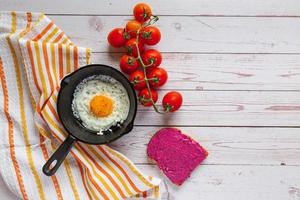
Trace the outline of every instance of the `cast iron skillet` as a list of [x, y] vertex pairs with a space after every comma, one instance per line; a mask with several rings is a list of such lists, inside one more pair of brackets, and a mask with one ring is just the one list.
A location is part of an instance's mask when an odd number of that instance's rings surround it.
[[[52, 176], [57, 170], [71, 149], [75, 141], [79, 141], [90, 144], [106, 144], [115, 140], [126, 134], [132, 130], [137, 108], [137, 100], [134, 89], [126, 77], [119, 71], [109, 66], [97, 64], [93, 64], [81, 68], [67, 76], [61, 81], [61, 87], [58, 95], [57, 104], [57, 111], [62, 124], [68, 133], [68, 136], [65, 140], [45, 164], [43, 167], [43, 172], [48, 176]], [[110, 127], [110, 130], [104, 131], [102, 135], [97, 135], [95, 131], [90, 130], [84, 127], [78, 119], [74, 116], [71, 108], [73, 97], [73, 93], [77, 85], [84, 79], [94, 75], [105, 75], [110, 76], [118, 81], [123, 85], [127, 92], [129, 97], [130, 105], [129, 113], [125, 121], [121, 124], [117, 124], [116, 126]]]

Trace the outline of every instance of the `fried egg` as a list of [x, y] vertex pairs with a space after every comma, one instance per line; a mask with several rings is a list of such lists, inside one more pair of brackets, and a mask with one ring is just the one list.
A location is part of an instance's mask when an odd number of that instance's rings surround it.
[[88, 129], [93, 131], [97, 131], [97, 134], [103, 135], [103, 131], [107, 130], [111, 127], [123, 122], [128, 116], [130, 106], [129, 99], [127, 92], [123, 85], [119, 82], [113, 78], [108, 76], [102, 75], [98, 75], [96, 76], [92, 76], [85, 79], [80, 83], [78, 85], [75, 90], [73, 95], [72, 106], [72, 110], [74, 115], [77, 119], [81, 121], [82, 125]]

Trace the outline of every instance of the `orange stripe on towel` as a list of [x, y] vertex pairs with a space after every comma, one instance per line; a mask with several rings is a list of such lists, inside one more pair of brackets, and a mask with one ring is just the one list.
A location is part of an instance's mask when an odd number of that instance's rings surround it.
[[[58, 84], [58, 81], [56, 72], [55, 51], [53, 43], [50, 44], [51, 58], [52, 58], [51, 63], [51, 69], [49, 63], [49, 58], [47, 49], [47, 45], [46, 43], [50, 41], [53, 37], [59, 30], [57, 27], [42, 41], [42, 52], [37, 52], [39, 51], [35, 45], [36, 50], [35, 54], [39, 54], [39, 53], [43, 56], [41, 60], [44, 60], [46, 68], [47, 73], [47, 77], [46, 74], [44, 78], [46, 83], [47, 81], [50, 85], [51, 91], [55, 90], [54, 89], [54, 85], [53, 80], [54, 79], [56, 83], [56, 84], [55, 88]], [[65, 162], [65, 165], [68, 170], [66, 170], [69, 178], [70, 184], [74, 193], [74, 195], [75, 199], [79, 199], [79, 197], [77, 189], [75, 185], [71, 170], [70, 171], [70, 166]], [[52, 175], [52, 179], [57, 195], [58, 199], [62, 199], [59, 183], [56, 177]], [[48, 153], [45, 147], [46, 146], [41, 143], [41, 147], [43, 151], [44, 152], [44, 156], [48, 157], [45, 153]], [[47, 29], [51, 26], [47, 26], [44, 32], [45, 35], [47, 33], [46, 29]], [[40, 71], [39, 59], [38, 60], [39, 69]], [[37, 38], [39, 39], [43, 36], [39, 35], [41, 37]], [[42, 134], [39, 136], [43, 138]], [[40, 57], [37, 55], [37, 59], [38, 58]]]
[[127, 180], [135, 191], [135, 192], [139, 193], [143, 192], [137, 188], [137, 187], [130, 178], [129, 176], [123, 168], [113, 159], [111, 157], [101, 146], [97, 146], [98, 149], [113, 163], [123, 174], [126, 178]]
[[71, 55], [70, 49], [70, 45], [67, 45], [66, 48], [66, 65], [67, 73], [68, 75], [71, 71], [71, 59], [70, 61], [71, 58], [70, 53]]
[[54, 24], [54, 22], [49, 23], [38, 35], [37, 35], [32, 39], [33, 41], [37, 41], [43, 37], [51, 28]]
[[[98, 189], [97, 190], [102, 197], [99, 199], [109, 199], [109, 198], [104, 192], [98, 185], [94, 180], [93, 177], [97, 178], [101, 183], [103, 185], [107, 188], [108, 186], [106, 182], [104, 180], [96, 171], [93, 164], [92, 164], [86, 156], [85, 154], [80, 151], [77, 152], [85, 159], [87, 163], [91, 168], [91, 169], [95, 176], [91, 176], [89, 173], [89, 177], [94, 186]], [[53, 120], [49, 115], [47, 111], [46, 110], [43, 114], [45, 118], [51, 126], [55, 129], [61, 134], [63, 135], [63, 131]], [[76, 154], [71, 154], [78, 160], [79, 160], [78, 156], [74, 155]], [[53, 132], [56, 136], [57, 137], [59, 138], [59, 136]]]
[[69, 159], [65, 159], [64, 161], [64, 165], [67, 173], [71, 188], [73, 192], [75, 200], [79, 200], [80, 198], [79, 199], [79, 194], [77, 189], [76, 186], [72, 172], [69, 161], [67, 160]]
[[[89, 154], [80, 144], [79, 146], [84, 152], [87, 157], [90, 158], [93, 163], [104, 175], [108, 176], [109, 180], [110, 180], [121, 195], [125, 195], [124, 194], [120, 189], [119, 187], [109, 174], [101, 167], [100, 166]], [[103, 148], [98, 146], [98, 147], [102, 153], [106, 155], [106, 157], [114, 163], [120, 170], [126, 178], [132, 187], [136, 192], [141, 193], [142, 191], [138, 189], [128, 175], [123, 168], [106, 153], [103, 149]], [[54, 107], [50, 101], [48, 101], [47, 104], [48, 107], [51, 113], [52, 113], [56, 120], [59, 120], [59, 118], [54, 108]], [[107, 163], [99, 154], [94, 151], [93, 152], [101, 161], [106, 163], [107, 166]], [[111, 167], [109, 168], [112, 170], [116, 177], [120, 179], [119, 174]], [[125, 184], [122, 180], [123, 184], [123, 186], [126, 188], [124, 185]], [[130, 191], [127, 190], [127, 191], [130, 195]]]
[[[79, 144], [78, 145], [85, 154], [95, 165], [99, 171], [105, 175], [122, 197], [123, 198], [125, 198], [125, 195], [124, 194], [118, 185], [109, 173], [107, 173], [107, 171], [102, 168], [98, 163], [89, 153], [89, 152], [86, 151], [84, 147]], [[114, 198], [118, 199], [116, 195], [111, 189], [108, 185], [105, 185], [107, 189], [111, 194]]]
[[8, 122], [8, 131], [9, 143], [10, 149], [9, 147], [10, 153], [10, 154], [17, 179], [21, 193], [24, 200], [28, 200], [28, 196], [26, 192], [21, 174], [19, 165], [17, 159], [16, 159], [14, 142], [13, 125], [13, 123], [9, 113], [9, 103], [8, 92], [6, 82], [5, 74], [4, 74], [2, 62], [1, 57], [0, 60], [0, 72], [1, 82], [4, 98], [4, 112]]
[[73, 58], [74, 64], [73, 62], [74, 68], [74, 70], [77, 70], [78, 68], [78, 50], [77, 46], [74, 46]]
[[58, 43], [64, 35], [64, 32], [62, 32], [54, 39], [53, 43]]
[[[45, 161], [46, 160], [50, 159], [49, 158], [48, 152], [47, 151], [46, 146], [44, 142], [45, 142], [45, 138], [44, 138], [43, 134], [39, 133], [40, 140], [40, 144]], [[52, 176], [51, 177], [51, 178], [55, 188], [57, 196], [58, 199], [61, 200], [63, 199], [60, 187], [56, 176], [54, 175]]]
[[9, 37], [6, 38], [10, 49], [14, 64], [14, 69], [16, 73], [17, 83], [18, 93], [19, 97], [21, 118], [21, 123], [24, 139], [24, 140], [26, 147], [26, 154], [28, 159], [29, 165], [33, 175], [35, 182], [36, 182], [40, 199], [45, 199], [45, 195], [43, 189], [42, 183], [38, 173], [34, 165], [34, 163], [32, 153], [30, 146], [28, 132], [26, 119], [24, 103], [24, 99], [23, 88], [21, 78], [21, 73], [18, 64], [16, 53]]
[[76, 160], [77, 164], [79, 168], [83, 184], [87, 194], [89, 198], [89, 200], [93, 200], [92, 199], [89, 189], [88, 190], [87, 185], [85, 177], [83, 170], [83, 169], [80, 163]]
[[40, 94], [41, 94], [41, 89], [38, 83], [36, 72], [35, 67], [33, 66], [35, 66], [34, 62], [33, 53], [31, 47], [31, 46], [29, 39], [26, 43], [26, 46], [28, 53], [30, 61], [31, 69], [35, 85]]
[[52, 92], [54, 90], [53, 81], [54, 76], [53, 78], [52, 75], [50, 71], [49, 61], [47, 49], [47, 45], [46, 43], [42, 43], [43, 54], [47, 73], [48, 79], [45, 75], [45, 80], [47, 80], [50, 84], [50, 88]]
[[30, 12], [28, 12], [26, 13], [27, 19], [26, 31], [28, 31], [30, 27], [32, 19], [32, 13]]
[[[43, 129], [39, 129], [40, 146], [45, 160], [48, 160], [49, 158], [48, 153], [46, 147], [44, 143], [45, 140], [44, 135], [48, 135], [48, 133], [44, 131], [44, 133], [41, 133], [41, 130]], [[62, 200], [63, 199], [60, 188], [58, 181], [55, 175], [51, 177], [53, 183], [56, 191], [57, 197], [60, 200]], [[31, 13], [27, 13], [27, 23], [26, 30], [19, 35], [20, 38], [24, 36], [30, 27], [31, 21]], [[31, 95], [32, 107], [34, 109], [35, 109], [36, 103], [33, 97]], [[26, 78], [28, 79], [27, 75]]]
[[144, 191], [142, 194], [144, 199], [145, 198], [147, 197], [147, 191]]
[[127, 165], [130, 170], [135, 174], [136, 174], [139, 179], [146, 185], [149, 187], [155, 187], [155, 185], [154, 185], [146, 179], [144, 177], [130, 162], [119, 153], [116, 151], [108, 147], [106, 149], [113, 155], [120, 159], [120, 160], [124, 162], [123, 163]]
[[[127, 183], [125, 183], [125, 182], [118, 172], [101, 156], [103, 155], [101, 155], [92, 147], [88, 145], [87, 146], [89, 150], [90, 151], [100, 160], [103, 165], [107, 167], [110, 173], [111, 172], [116, 177], [125, 189], [128, 195], [130, 196], [134, 195], [133, 194], [128, 187]], [[123, 195], [123, 192], [121, 191], [117, 190], [120, 192], [122, 192]]]
[[63, 47], [60, 43], [58, 46], [59, 65], [59, 79], [61, 80], [63, 77], [64, 76], [63, 69], [64, 65], [63, 67]]

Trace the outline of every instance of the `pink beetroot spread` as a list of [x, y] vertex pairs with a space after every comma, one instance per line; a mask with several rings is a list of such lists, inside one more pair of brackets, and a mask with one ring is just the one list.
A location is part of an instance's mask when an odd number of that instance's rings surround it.
[[152, 138], [148, 144], [147, 153], [150, 159], [154, 160], [163, 172], [173, 183], [177, 185], [181, 185], [190, 175], [193, 170], [206, 158], [208, 154], [206, 150], [198, 143], [188, 136], [184, 134], [182, 134], [180, 130], [173, 128], [163, 128], [158, 131]]

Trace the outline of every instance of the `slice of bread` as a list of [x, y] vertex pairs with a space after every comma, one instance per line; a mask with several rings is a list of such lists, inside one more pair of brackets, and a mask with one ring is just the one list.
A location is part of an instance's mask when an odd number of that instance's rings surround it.
[[198, 143], [190, 137], [182, 133], [179, 129], [173, 128], [162, 128], [153, 136], [148, 144], [147, 151], [148, 157], [152, 160], [154, 160], [159, 167], [163, 172], [173, 183], [177, 185], [181, 185], [190, 175], [195, 168], [208, 156], [208, 152]]

